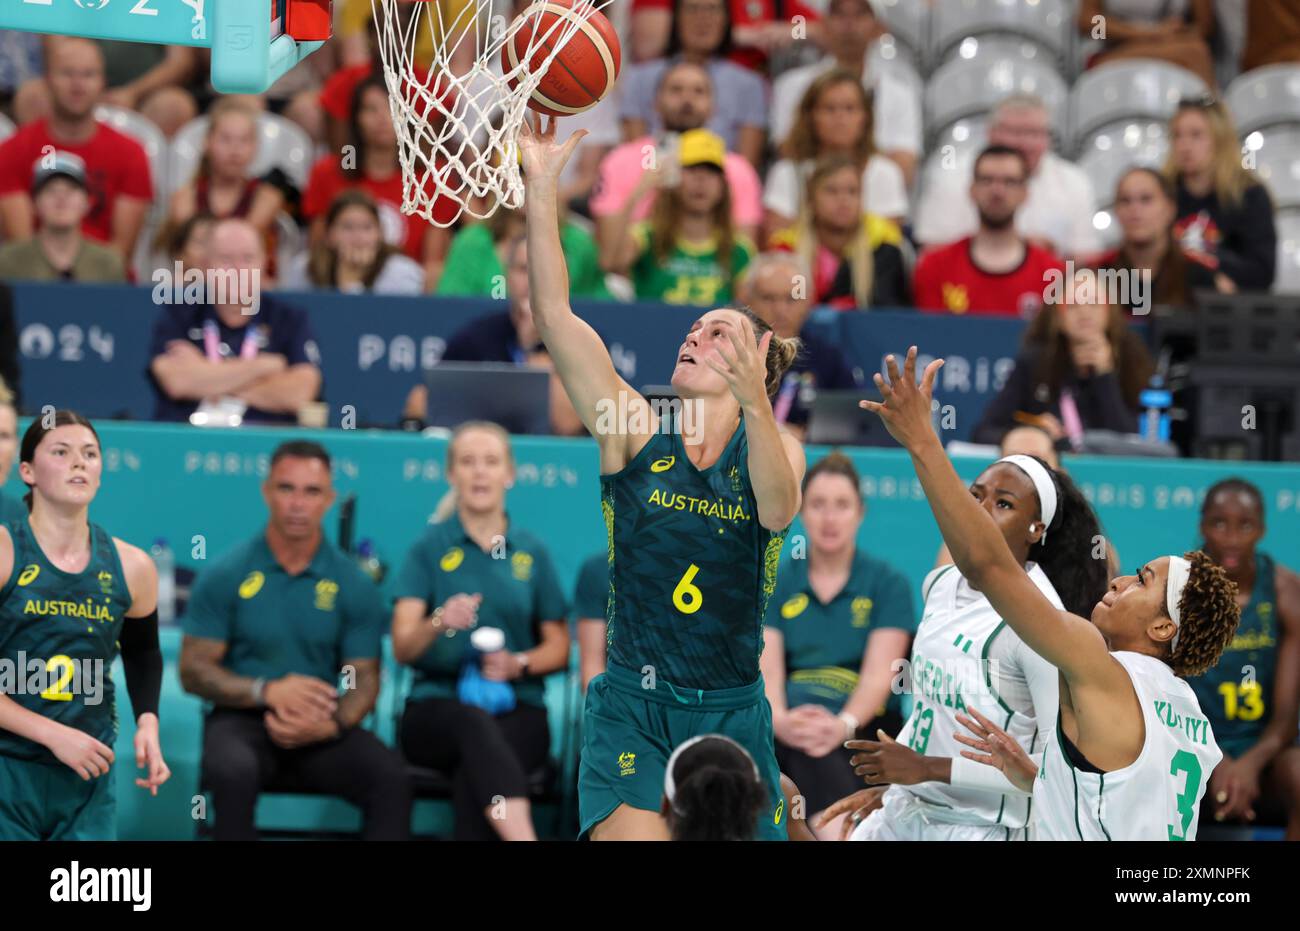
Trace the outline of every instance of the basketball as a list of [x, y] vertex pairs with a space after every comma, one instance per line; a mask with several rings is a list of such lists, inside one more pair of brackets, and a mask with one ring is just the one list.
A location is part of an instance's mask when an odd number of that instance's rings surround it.
[[[564, 116], [580, 113], [597, 104], [613, 88], [619, 72], [621, 53], [616, 30], [601, 12], [592, 12], [587, 17], [573, 8], [584, 6], [571, 0], [540, 0], [518, 17], [523, 22], [502, 50], [503, 71], [508, 74], [527, 58], [529, 71], [540, 69], [567, 27], [565, 20], [574, 20], [580, 23], [578, 30], [559, 52], [528, 103], [530, 109], [547, 115]], [[512, 90], [517, 82], [512, 78], [509, 83]]]

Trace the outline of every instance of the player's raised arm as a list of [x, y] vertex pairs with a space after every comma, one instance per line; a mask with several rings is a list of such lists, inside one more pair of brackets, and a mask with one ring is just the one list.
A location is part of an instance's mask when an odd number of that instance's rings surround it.
[[530, 299], [533, 320], [578, 415], [603, 448], [611, 437], [608, 431], [597, 429], [599, 403], [617, 402], [620, 392], [627, 392], [628, 402], [646, 403], [617, 373], [602, 339], [588, 324], [573, 313], [569, 301], [569, 280], [560, 238], [559, 205], [559, 175], [585, 131], [577, 132], [562, 144], [557, 144], [555, 117], [543, 129], [540, 116], [533, 127], [526, 118], [519, 135], [524, 167]]
[[916, 347], [911, 347], [901, 374], [894, 356], [887, 357], [889, 381], [877, 373], [874, 378], [884, 400], [860, 402], [862, 407], [879, 415], [892, 435], [909, 451], [917, 474], [955, 565], [974, 588], [984, 593], [994, 607], [1026, 644], [1072, 680], [1097, 679], [1124, 672], [1110, 656], [1102, 634], [1087, 620], [1057, 609], [1041, 592], [1017, 562], [990, 516], [981, 508], [958, 477], [933, 428], [930, 407], [933, 382], [943, 360], [936, 360], [926, 367], [920, 386], [916, 381]]

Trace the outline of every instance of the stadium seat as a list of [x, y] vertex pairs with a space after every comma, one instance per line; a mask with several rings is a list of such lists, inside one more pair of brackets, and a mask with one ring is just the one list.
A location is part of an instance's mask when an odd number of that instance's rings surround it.
[[16, 128], [13, 122], [4, 114], [0, 113], [0, 140], [4, 140], [10, 136], [15, 132]]
[[149, 160], [154, 190], [154, 207], [156, 211], [171, 189], [169, 185], [167, 152], [168, 146], [166, 138], [160, 129], [150, 120], [134, 111], [112, 105], [99, 105], [94, 112], [96, 119], [133, 138], [143, 146]]
[[1277, 272], [1274, 284], [1274, 292], [1300, 295], [1300, 208], [1286, 211], [1279, 211], [1275, 219], [1278, 243]]
[[1053, 65], [1045, 61], [1040, 49], [1030, 43], [972, 39], [959, 57], [945, 63], [930, 78], [925, 91], [926, 137], [933, 140], [959, 120], [985, 114], [1001, 99], [1013, 93], [1031, 93], [1043, 99], [1051, 116], [1054, 130], [1059, 137], [1065, 132], [1068, 90], [1065, 82]]
[[1243, 134], [1281, 123], [1300, 124], [1300, 64], [1279, 64], [1257, 68], [1239, 76], [1228, 86], [1224, 99], [1235, 119], [1238, 131]]
[[[300, 189], [305, 188], [315, 154], [310, 137], [298, 126], [286, 118], [270, 113], [262, 113], [258, 115], [259, 147], [251, 169], [253, 176], [261, 176], [277, 166], [283, 170]], [[191, 180], [200, 162], [209, 119], [202, 115], [181, 128], [173, 138], [170, 156], [170, 178], [169, 195]]]
[[1274, 134], [1257, 148], [1250, 147], [1253, 139], [1247, 141], [1248, 148], [1252, 148], [1255, 171], [1258, 177], [1267, 187], [1276, 209], [1300, 208], [1300, 128], [1288, 134]]
[[969, 38], [996, 36], [1026, 40], [1040, 47], [1055, 59], [1058, 71], [1066, 59], [1074, 16], [1072, 6], [1067, 0], [944, 0], [933, 7], [931, 29], [931, 60], [936, 66], [945, 60]]
[[1167, 122], [1175, 111], [1180, 99], [1206, 93], [1207, 89], [1199, 77], [1187, 70], [1165, 62], [1150, 60], [1134, 60], [1108, 64], [1088, 71], [1079, 76], [1070, 93], [1071, 143], [1078, 152], [1087, 151], [1090, 138], [1117, 125], [1136, 120]]
[[952, 155], [959, 159], [967, 153], [978, 151], [986, 144], [988, 120], [984, 115], [961, 119], [944, 128], [933, 140], [931, 154], [927, 162], [934, 161], [937, 165], [946, 153], [946, 147], [952, 146]]
[[1116, 183], [1128, 168], [1138, 166], [1158, 168], [1164, 161], [1168, 148], [1164, 123], [1132, 123], [1116, 125], [1091, 138], [1088, 145], [1080, 152], [1077, 163], [1091, 181], [1098, 205], [1108, 207], [1113, 204]]
[[880, 68], [900, 69], [910, 75], [919, 89], [923, 84], [920, 77], [920, 63], [917, 53], [890, 33], [882, 36], [870, 46], [868, 68], [870, 72]]
[[928, 4], [916, 2], [916, 0], [872, 0], [872, 5], [877, 15], [897, 42], [908, 50], [913, 61], [920, 67], [925, 68], [925, 53], [928, 34], [930, 14]]

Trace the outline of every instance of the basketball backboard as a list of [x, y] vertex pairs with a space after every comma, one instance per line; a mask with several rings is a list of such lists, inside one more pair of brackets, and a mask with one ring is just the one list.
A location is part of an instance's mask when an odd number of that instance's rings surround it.
[[296, 64], [319, 48], [323, 41], [298, 41], [286, 26], [290, 4], [303, 8], [302, 19], [328, 23], [330, 0], [3, 0], [0, 4], [0, 27], [21, 31], [145, 43], [212, 48], [211, 78], [215, 89], [223, 93], [261, 93]]

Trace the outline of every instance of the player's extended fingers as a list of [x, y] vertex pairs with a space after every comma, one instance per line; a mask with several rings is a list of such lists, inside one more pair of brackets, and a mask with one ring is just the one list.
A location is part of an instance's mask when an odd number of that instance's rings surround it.
[[877, 402], [864, 399], [864, 400], [859, 401], [859, 408], [872, 413], [881, 413], [884, 409], [883, 405]]
[[966, 746], [971, 747], [984, 753], [988, 753], [992, 752], [992, 748], [987, 740], [972, 738], [959, 733], [954, 733], [953, 736], [956, 741]]
[[909, 347], [908, 351], [905, 357], [903, 373], [909, 385], [914, 385], [917, 383], [916, 376], [916, 367], [917, 347], [914, 345]]
[[[956, 715], [956, 720], [965, 727], [982, 738], [987, 737], [988, 733], [987, 729], [971, 718], [959, 712]], [[959, 740], [963, 735], [957, 735]]]
[[852, 750], [860, 750], [877, 749], [879, 745], [878, 741], [873, 741], [866, 739], [852, 739], [844, 742], [844, 748]]
[[880, 392], [885, 403], [877, 403], [877, 407], [881, 409], [885, 409], [888, 401], [892, 398], [894, 393], [893, 386], [888, 383], [880, 373], [873, 373], [873, 380], [875, 384]]
[[934, 359], [926, 368], [923, 374], [921, 387], [924, 393], [928, 396], [932, 394], [934, 384], [938, 371], [944, 366], [944, 359]]
[[589, 131], [585, 129], [579, 129], [572, 134], [562, 147], [561, 154], [562, 159], [567, 160], [580, 142], [587, 135]]
[[898, 389], [902, 380], [902, 376], [899, 370], [897, 359], [893, 354], [886, 355], [886, 368], [889, 375], [891, 386], [896, 390]]
[[967, 750], [960, 751], [960, 754], [964, 758], [996, 768], [998, 763], [994, 757], [986, 754], [978, 754]]
[[988, 733], [1001, 733], [1002, 731], [996, 724], [971, 706], [968, 710], [971, 717]]

